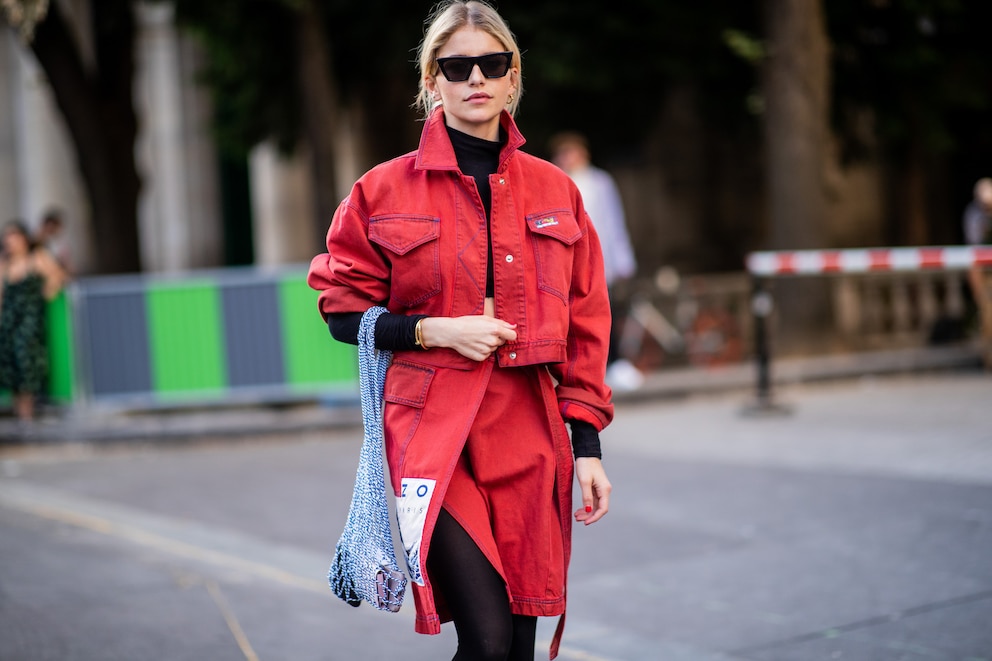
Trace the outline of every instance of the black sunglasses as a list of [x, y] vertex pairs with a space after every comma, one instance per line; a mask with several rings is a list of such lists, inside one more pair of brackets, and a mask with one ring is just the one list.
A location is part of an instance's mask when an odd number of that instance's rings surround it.
[[437, 63], [441, 71], [449, 82], [462, 82], [468, 80], [474, 67], [478, 64], [480, 70], [485, 77], [490, 79], [501, 78], [507, 74], [511, 65], [512, 57], [512, 52], [498, 52], [475, 57], [461, 56], [438, 58]]

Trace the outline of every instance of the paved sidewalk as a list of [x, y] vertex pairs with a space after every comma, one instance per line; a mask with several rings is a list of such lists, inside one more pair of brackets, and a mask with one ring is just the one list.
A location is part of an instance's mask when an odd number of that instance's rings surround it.
[[[562, 661], [992, 661], [992, 426], [989, 422], [992, 376], [976, 368], [928, 370], [826, 380], [805, 378], [779, 382], [775, 400], [790, 407], [787, 415], [745, 416], [750, 389], [730, 386], [682, 398], [673, 384], [665, 397], [620, 399], [615, 422], [603, 434], [606, 465], [615, 488], [610, 513], [600, 524], [576, 530]], [[413, 634], [412, 601], [397, 616], [349, 606], [331, 596], [324, 577], [346, 513], [362, 434], [355, 424], [231, 437], [213, 433], [176, 443], [47, 443], [0, 445], [0, 659], [7, 661], [111, 661], [156, 660], [341, 661], [392, 659], [431, 661], [450, 658], [455, 647], [451, 626], [435, 637]], [[554, 622], [541, 620], [538, 659], [544, 659]]]
[[[26, 427], [9, 418], [0, 418], [0, 442], [21, 443], [171, 441], [196, 440], [205, 436], [229, 438], [278, 433], [296, 433], [358, 425], [361, 421], [356, 391], [354, 398], [337, 396], [326, 401], [307, 401], [294, 404], [269, 405], [264, 403], [227, 407], [143, 410], [80, 408], [46, 414], [40, 421]], [[974, 367], [982, 363], [977, 348], [966, 346], [952, 346], [774, 360], [770, 370], [773, 383], [772, 400], [777, 388], [791, 384], [864, 376]], [[756, 394], [756, 369], [752, 362], [713, 368], [664, 369], [648, 374], [642, 387], [632, 391], [614, 393], [617, 403], [681, 398], [696, 393], [715, 393], [733, 391]]]

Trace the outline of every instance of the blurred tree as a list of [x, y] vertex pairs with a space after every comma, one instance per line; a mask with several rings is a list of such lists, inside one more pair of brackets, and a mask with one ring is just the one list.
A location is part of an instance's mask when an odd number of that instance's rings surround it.
[[820, 0], [764, 0], [767, 48], [763, 72], [763, 109], [768, 188], [769, 223], [767, 244], [774, 249], [797, 249], [822, 247], [826, 221], [823, 173], [827, 150], [829, 107], [829, 86], [828, 45], [825, 22]]
[[[754, 61], [727, 47], [727, 32], [744, 37], [761, 31], [756, 0], [695, 3], [629, 0], [621, 12], [606, 10], [600, 1], [501, 3], [501, 10], [515, 31], [524, 50], [525, 96], [518, 120], [529, 139], [528, 150], [543, 156], [549, 135], [561, 129], [575, 129], [588, 136], [595, 160], [618, 175], [633, 232], [637, 235], [638, 260], [644, 274], [666, 264], [694, 270], [738, 270], [743, 250], [747, 249], [759, 209], [734, 194], [735, 189], [749, 188], [745, 180], [760, 179], [760, 149], [758, 117], [751, 110], [758, 82]], [[667, 220], [659, 216], [675, 206], [690, 217], [682, 240], [672, 240]], [[705, 237], [704, 243], [690, 244], [692, 236]]]
[[[927, 235], [927, 184], [933, 184], [934, 155], [978, 154], [992, 145], [986, 118], [992, 102], [989, 49], [982, 31], [992, 17], [992, 4], [957, 0], [838, 0], [828, 3], [785, 0], [715, 0], [707, 4], [630, 0], [621, 12], [605, 11], [597, 0], [534, 0], [500, 5], [525, 51], [525, 103], [519, 120], [531, 141], [530, 150], [540, 154], [550, 132], [566, 127], [585, 131], [605, 161], [644, 162], [672, 90], [690, 88], [695, 110], [707, 128], [703, 139], [716, 144], [743, 127], [755, 136], [741, 143], [767, 155], [771, 194], [780, 198], [767, 234], [775, 245], [807, 245], [819, 242], [814, 233], [824, 220], [809, 222], [819, 203], [811, 169], [788, 166], [800, 147], [810, 150], [803, 163], [823, 156], [822, 112], [828, 107], [849, 158], [879, 149], [900, 173], [897, 238], [914, 241]], [[334, 183], [345, 125], [359, 137], [358, 170], [415, 146], [419, 129], [411, 105], [417, 89], [415, 50], [430, 3], [398, 3], [392, 0], [175, 0], [178, 20], [201, 39], [209, 57], [202, 77], [215, 93], [217, 140], [228, 157], [243, 159], [254, 145], [271, 138], [287, 153], [305, 144], [313, 162], [318, 234], [342, 193]], [[127, 0], [92, 1], [97, 54], [93, 68], [85, 67], [55, 2], [31, 45], [50, 80], [82, 158], [81, 167], [92, 201], [101, 271], [133, 270], [138, 264], [135, 212], [138, 183], [133, 154], [135, 122], [132, 104], [133, 20]], [[805, 106], [795, 116], [773, 68], [790, 60], [764, 57], [786, 47], [807, 72]], [[758, 120], [792, 128], [762, 145], [756, 131]], [[3, 0], [4, 17], [12, 23], [8, 7], [43, 6], [48, 0]], [[790, 39], [790, 24], [811, 39]], [[757, 234], [764, 223], [755, 215], [749, 234]], [[805, 176], [801, 187], [786, 183]]]
[[[372, 0], [360, 3], [347, 0], [219, 0], [211, 3], [177, 0], [177, 18], [205, 42], [210, 60], [204, 76], [221, 106], [216, 129], [223, 145], [242, 154], [268, 136], [276, 136], [285, 152], [292, 151], [302, 138], [312, 146], [315, 121], [304, 113], [311, 110], [329, 126], [344, 109], [363, 119], [366, 167], [415, 146], [419, 132], [411, 106], [417, 90], [415, 52], [429, 4]], [[753, 29], [753, 12], [747, 4], [725, 0], [705, 9], [649, 0], [632, 0], [629, 14], [603, 13], [601, 3], [588, 0], [570, 3], [540, 2], [500, 7], [525, 51], [525, 92], [528, 99], [520, 121], [527, 123], [533, 151], [540, 151], [548, 134], [565, 126], [580, 129], [620, 149], [636, 149], [653, 128], [666, 92], [674, 81], [695, 81], [704, 99], [703, 112], [718, 121], [749, 121], [743, 106], [753, 83], [747, 66], [724, 47], [722, 31], [729, 23]], [[315, 111], [316, 104], [302, 101], [323, 84], [330, 107]], [[306, 24], [308, 39], [293, 26], [297, 20]], [[329, 82], [320, 83], [319, 69]]]
[[272, 138], [286, 156], [305, 145], [310, 161], [316, 213], [314, 232], [315, 245], [321, 245], [331, 215], [345, 192], [337, 189], [336, 175], [342, 116], [365, 118], [357, 128], [364, 129], [357, 139], [361, 152], [373, 154], [364, 165], [395, 155], [410, 135], [396, 119], [412, 101], [417, 88], [410, 49], [414, 47], [420, 7], [377, 0], [358, 3], [341, 0], [217, 0], [206, 4], [197, 0], [175, 0], [178, 22], [199, 38], [209, 55], [202, 79], [213, 89], [216, 107], [215, 129], [219, 144], [228, 156], [242, 159], [258, 143]]
[[135, 163], [134, 148], [137, 127], [132, 98], [134, 24], [131, 1], [125, 0], [104, 0], [92, 3], [94, 56], [89, 67], [56, 2], [50, 4], [42, 20], [35, 25], [33, 36], [14, 21], [10, 6], [46, 4], [4, 0], [5, 17], [12, 27], [19, 27], [48, 78], [57, 104], [63, 115], [76, 147], [77, 159], [91, 204], [96, 261], [100, 270], [106, 272], [129, 272], [141, 270], [137, 229], [137, 204], [140, 182]]
[[[243, 153], [264, 138], [275, 136], [284, 150], [292, 150], [306, 130], [301, 105], [301, 77], [286, 73], [296, 71], [299, 58], [323, 67], [338, 107], [359, 107], [368, 128], [369, 164], [392, 156], [419, 133], [396, 119], [416, 118], [409, 109], [417, 90], [415, 52], [430, 3], [397, 3], [390, 0], [219, 0], [207, 4], [193, 0], [176, 0], [178, 19], [207, 45], [210, 61], [204, 73], [224, 109], [216, 125], [224, 146]], [[632, 0], [624, 14], [604, 13], [601, 2], [590, 0], [567, 3], [552, 1], [500, 6], [525, 52], [525, 120], [544, 135], [565, 125], [594, 130], [628, 146], [635, 145], [651, 130], [666, 91], [673, 81], [695, 80], [707, 99], [703, 110], [722, 120], [745, 117], [744, 102], [752, 86], [747, 66], [725, 48], [722, 31], [734, 23], [753, 30], [753, 11], [748, 3], [722, 0], [708, 7], [685, 7], [680, 3]], [[311, 32], [313, 57], [300, 55], [302, 39], [293, 24], [301, 17], [320, 32]]]
[[311, 168], [316, 212], [313, 246], [323, 246], [327, 227], [339, 201], [335, 176], [336, 144], [334, 128], [337, 124], [338, 109], [341, 105], [331, 66], [331, 52], [322, 28], [323, 21], [321, 11], [314, 0], [300, 0], [295, 23], [297, 32], [298, 58], [296, 67], [301, 95], [302, 121], [312, 160]]
[[[766, 51], [763, 66], [763, 107], [768, 203], [767, 246], [772, 249], [812, 249], [825, 247], [827, 215], [824, 179], [829, 131], [829, 46], [821, 0], [764, 0]], [[827, 289], [822, 281], [778, 283], [777, 294], [779, 305], [788, 309], [793, 336], [806, 340], [817, 337], [816, 331], [824, 327], [830, 311]]]
[[[989, 45], [988, 27], [992, 21], [992, 3], [963, 0], [833, 0], [827, 5], [829, 30], [833, 44], [834, 93], [833, 118], [847, 158], [857, 158], [878, 149], [893, 172], [892, 197], [893, 222], [890, 231], [893, 242], [915, 244], [962, 239], [947, 227], [949, 197], [939, 193], [947, 187], [959, 189], [962, 207], [977, 176], [987, 176], [992, 142], [992, 124], [988, 120], [992, 106], [992, 50]], [[955, 207], [951, 213], [956, 221], [961, 209]], [[946, 182], [947, 175], [959, 180]]]
[[540, 152], [546, 136], [566, 126], [586, 133], [593, 142], [620, 153], [640, 150], [647, 136], [655, 131], [667, 97], [673, 89], [686, 84], [694, 89], [698, 112], [708, 124], [733, 130], [754, 120], [745, 107], [756, 80], [750, 66], [726, 47], [724, 33], [729, 27], [754, 32], [758, 16], [753, 2], [725, 0], [700, 4], [651, 0], [629, 0], [623, 12], [605, 11], [602, 2], [588, 0], [564, 3], [551, 1], [507, 5], [500, 8], [517, 35], [525, 54], [525, 91], [527, 98], [520, 118], [537, 144], [530, 149]]

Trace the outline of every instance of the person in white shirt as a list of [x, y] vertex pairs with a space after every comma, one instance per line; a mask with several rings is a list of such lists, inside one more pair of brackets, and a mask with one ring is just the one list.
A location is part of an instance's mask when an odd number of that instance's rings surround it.
[[[988, 244], [992, 239], [992, 178], [982, 178], [975, 183], [973, 200], [967, 205], [963, 215], [963, 227], [966, 243], [970, 245]], [[992, 371], [992, 272], [975, 263], [969, 271], [969, 282], [979, 315], [982, 341], [983, 360], [986, 368]]]
[[578, 187], [585, 207], [600, 239], [604, 261], [606, 281], [609, 288], [613, 320], [613, 330], [611, 334], [608, 360], [607, 383], [617, 389], [635, 389], [643, 383], [643, 376], [633, 364], [619, 355], [619, 341], [625, 315], [618, 291], [622, 284], [635, 274], [637, 264], [628, 231], [622, 200], [613, 177], [606, 171], [593, 165], [587, 139], [580, 132], [564, 131], [552, 137], [549, 144], [552, 161], [566, 172]]
[[966, 243], [970, 245], [986, 244], [992, 241], [992, 178], [982, 178], [977, 181], [974, 187], [974, 198], [966, 207], [963, 216], [963, 228]]

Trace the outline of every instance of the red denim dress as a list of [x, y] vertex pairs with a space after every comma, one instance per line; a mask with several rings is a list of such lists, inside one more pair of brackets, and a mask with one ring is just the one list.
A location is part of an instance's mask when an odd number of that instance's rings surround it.
[[[524, 141], [508, 113], [500, 118], [508, 140], [501, 152], [498, 170], [492, 177], [491, 229], [494, 263], [496, 316], [516, 325], [517, 338], [480, 364], [445, 348], [396, 353], [386, 381], [384, 426], [388, 464], [417, 607], [416, 631], [437, 634], [447, 615], [436, 601], [426, 569], [430, 537], [442, 504], [457, 518], [506, 580], [514, 612], [532, 615], [563, 615], [566, 571], [570, 557], [572, 457], [564, 419], [584, 420], [601, 430], [612, 418], [611, 392], [604, 382], [610, 313], [599, 242], [572, 181], [555, 166], [518, 150]], [[319, 291], [320, 313], [362, 312], [373, 305], [384, 305], [394, 313], [457, 316], [483, 313], [487, 256], [486, 215], [473, 180], [460, 172], [439, 109], [426, 122], [418, 150], [374, 168], [360, 179], [336, 212], [327, 237], [328, 252], [312, 259], [308, 282]]]
[[[408, 358], [406, 353], [396, 356], [386, 379], [385, 400], [386, 451], [391, 481], [397, 497], [396, 511], [417, 610], [416, 630], [423, 633], [439, 633], [441, 623], [450, 619], [442, 599], [434, 593], [426, 567], [432, 529], [442, 505], [446, 508], [474, 540], [506, 582], [512, 613], [546, 617], [565, 613], [565, 572], [570, 554], [572, 463], [570, 441], [557, 407], [552, 378], [545, 367], [501, 368], [493, 358], [479, 363], [467, 360], [463, 367], [447, 367]], [[428, 406], [433, 397], [448, 402], [447, 406]]]

